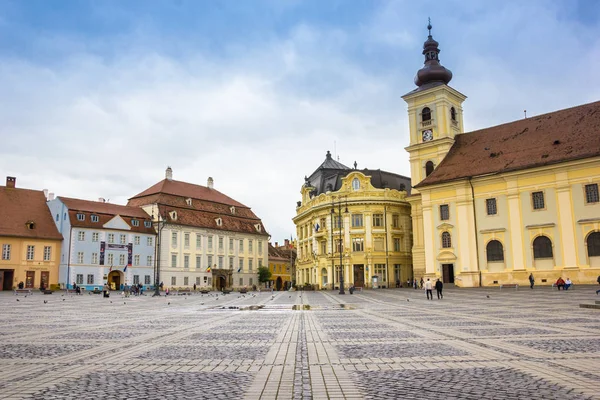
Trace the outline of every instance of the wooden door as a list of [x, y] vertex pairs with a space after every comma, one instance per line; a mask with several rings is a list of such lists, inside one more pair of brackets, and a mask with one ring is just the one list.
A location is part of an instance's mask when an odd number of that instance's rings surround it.
[[50, 272], [48, 271], [42, 271], [41, 274], [41, 282], [40, 287], [44, 289], [49, 289], [49, 278]]
[[443, 283], [454, 283], [454, 277], [453, 264], [444, 264], [442, 265]]
[[35, 271], [27, 271], [26, 274], [26, 278], [25, 287], [28, 288], [34, 288], [35, 280]]
[[354, 286], [358, 288], [358, 287], [363, 288], [364, 286], [364, 266], [365, 265], [361, 264], [359, 265], [355, 265], [353, 266], [353, 270]]

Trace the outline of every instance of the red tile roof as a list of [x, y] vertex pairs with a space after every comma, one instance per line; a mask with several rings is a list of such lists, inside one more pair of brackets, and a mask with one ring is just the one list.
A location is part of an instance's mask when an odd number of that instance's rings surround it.
[[416, 188], [472, 177], [533, 168], [569, 161], [600, 156], [600, 102], [596, 102], [525, 119], [456, 136], [455, 142], [444, 159], [430, 175], [416, 186]]
[[174, 180], [164, 179], [146, 190], [131, 198], [130, 200], [155, 194], [161, 193], [174, 195], [189, 198], [209, 201], [212, 202], [225, 204], [231, 206], [242, 207], [249, 208], [244, 205], [230, 198], [217, 190], [202, 186]]
[[[144, 226], [144, 221], [151, 221], [150, 216], [141, 208], [87, 200], [68, 198], [59, 196], [58, 199], [63, 202], [69, 210], [70, 221], [72, 226], [77, 227], [94, 228], [98, 229], [118, 215], [127, 223], [131, 231], [140, 233], [155, 234], [154, 228]], [[82, 222], [76, 218], [78, 213], [84, 214], [85, 218]], [[91, 215], [96, 215], [100, 218], [98, 222], [92, 222]], [[139, 220], [139, 226], [133, 226], [132, 219]]]
[[[8, 188], [4, 186], [0, 186], [0, 236], [11, 236], [43, 239], [62, 240], [63, 238], [56, 226], [46, 202], [45, 194], [41, 191], [16, 188]], [[27, 227], [27, 222], [34, 222], [33, 229]]]
[[[260, 219], [252, 212], [250, 208], [232, 199], [218, 191], [203, 186], [165, 179], [141, 193], [128, 200], [128, 206], [140, 207], [151, 204], [158, 204], [162, 214], [166, 212], [177, 211], [177, 219], [173, 220], [168, 216], [169, 222], [174, 224], [219, 230], [269, 236]], [[221, 218], [221, 225], [217, 225], [216, 218]], [[255, 228], [260, 223], [260, 231]], [[192, 198], [191, 205], [186, 202]]]

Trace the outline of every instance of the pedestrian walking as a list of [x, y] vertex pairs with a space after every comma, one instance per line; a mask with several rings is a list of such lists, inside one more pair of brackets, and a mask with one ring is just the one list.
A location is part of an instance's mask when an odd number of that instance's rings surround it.
[[[597, 279], [597, 283], [600, 284], [600, 274]], [[597, 290], [596, 292], [597, 296], [600, 292], [600, 290]]]
[[532, 273], [531, 272], [529, 276], [530, 288], [533, 289], [534, 285], [535, 282], [534, 277]]
[[426, 282], [424, 283], [424, 287], [426, 291], [427, 299], [431, 300], [433, 299], [432, 290], [432, 283], [429, 278], [428, 278]]
[[420, 288], [423, 289], [424, 282], [424, 278], [422, 277], [421, 276], [420, 283]]
[[438, 278], [435, 284], [435, 287], [437, 294], [438, 299], [443, 299], [443, 294], [442, 292], [443, 288], [443, 284], [440, 280], [439, 278]]

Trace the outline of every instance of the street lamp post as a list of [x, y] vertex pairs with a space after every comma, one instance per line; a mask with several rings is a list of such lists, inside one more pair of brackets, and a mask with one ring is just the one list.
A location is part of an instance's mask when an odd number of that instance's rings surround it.
[[164, 227], [166, 222], [164, 218], [160, 214], [160, 210], [158, 213], [158, 217], [155, 222], [153, 213], [152, 218], [153, 223], [157, 228], [157, 247], [155, 259], [155, 289], [154, 293], [152, 297], [161, 296], [160, 291], [159, 282], [160, 284], [160, 264], [161, 236], [161, 232]]
[[[340, 264], [340, 289], [339, 294], [343, 295], [345, 294], [344, 287], [344, 282], [343, 259], [343, 252], [342, 229], [342, 210], [341, 212], [342, 198], [339, 196], [337, 205], [338, 207], [338, 214], [339, 242]], [[332, 195], [332, 210], [331, 208], [332, 217], [335, 217], [335, 207], [334, 198]], [[346, 215], [349, 211], [347, 205], [347, 198], [346, 203], [345, 211]]]

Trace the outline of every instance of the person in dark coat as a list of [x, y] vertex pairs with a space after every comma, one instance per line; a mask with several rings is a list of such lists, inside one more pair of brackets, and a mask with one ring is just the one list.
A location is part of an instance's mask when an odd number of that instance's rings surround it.
[[443, 283], [439, 280], [441, 279], [437, 279], [436, 284], [435, 282], [435, 287], [437, 294], [438, 299], [443, 299], [443, 292], [442, 294], [443, 287]]
[[530, 288], [533, 289], [534, 285], [535, 282], [534, 277], [532, 273], [531, 272], [529, 276]]

